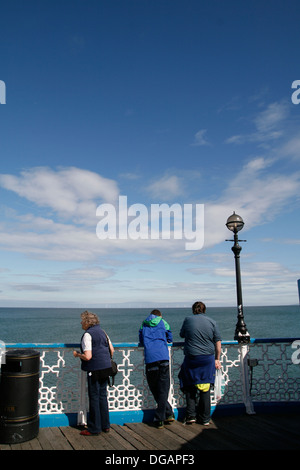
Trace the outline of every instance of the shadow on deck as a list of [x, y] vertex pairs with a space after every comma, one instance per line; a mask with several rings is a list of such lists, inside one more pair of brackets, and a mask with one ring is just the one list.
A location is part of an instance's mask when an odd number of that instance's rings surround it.
[[102, 433], [98, 436], [88, 437], [81, 436], [79, 429], [72, 427], [41, 428], [37, 437], [27, 442], [9, 445], [0, 443], [0, 450], [93, 450], [116, 451], [150, 451], [154, 452], [167, 451], [174, 451], [185, 454], [200, 450], [300, 450], [300, 413], [289, 414], [263, 414], [236, 416], [222, 416], [213, 418], [209, 427], [197, 424], [185, 425], [177, 420], [163, 429], [156, 429], [151, 425], [143, 423], [127, 423], [121, 426], [113, 424], [109, 433]]

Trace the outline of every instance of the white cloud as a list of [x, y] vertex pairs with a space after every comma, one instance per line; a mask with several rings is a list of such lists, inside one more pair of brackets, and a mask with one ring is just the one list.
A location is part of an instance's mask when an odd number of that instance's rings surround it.
[[260, 135], [265, 137], [270, 134], [272, 135], [274, 130], [286, 119], [288, 112], [288, 106], [284, 103], [280, 103], [276, 102], [272, 103], [254, 119], [254, 123]]
[[34, 203], [38, 206], [48, 208], [60, 215], [86, 221], [94, 216], [98, 203], [95, 202], [96, 199], [111, 202], [116, 200], [119, 193], [117, 185], [115, 181], [105, 178], [93, 172], [73, 167], [67, 168], [62, 168], [55, 171], [49, 168], [42, 167], [38, 167], [22, 171], [19, 176], [4, 174], [0, 175], [0, 186], [8, 190], [10, 190]]
[[[241, 171], [237, 173], [229, 183], [227, 187], [217, 200], [209, 201], [205, 204], [205, 247], [211, 247], [223, 241], [229, 234], [228, 230], [225, 225], [228, 216], [235, 212], [244, 218], [245, 224], [244, 230], [272, 221], [279, 213], [293, 201], [294, 203], [300, 192], [300, 172], [289, 174], [288, 175], [275, 172], [272, 168], [273, 161], [270, 159], [259, 157], [251, 160], [242, 167]], [[268, 172], [264, 171], [268, 168]]]
[[240, 210], [243, 217], [247, 222], [247, 227], [252, 227], [271, 220], [282, 211], [283, 207], [299, 194], [300, 190], [300, 172], [289, 175], [273, 173], [259, 175], [259, 170], [263, 169], [263, 161], [253, 163], [253, 165], [249, 164], [245, 165], [241, 172], [232, 180], [223, 197], [225, 202], [233, 204], [237, 194], [239, 195], [238, 200], [238, 207], [236, 211]]
[[210, 145], [210, 143], [206, 140], [205, 135], [206, 137], [207, 130], [205, 129], [201, 129], [196, 133], [194, 137], [194, 141], [192, 145], [193, 146], [201, 146]]
[[166, 201], [184, 195], [183, 179], [175, 175], [166, 175], [148, 186], [147, 190], [151, 195], [153, 199]]
[[291, 157], [296, 160], [300, 160], [300, 138], [299, 136], [295, 136], [283, 145], [279, 152], [281, 156], [286, 157]]
[[[0, 178], [1, 185], [13, 191], [40, 207], [46, 207], [52, 210], [51, 216], [29, 213], [29, 209], [33, 212], [34, 206], [25, 204], [16, 208], [25, 208], [28, 212], [18, 214], [15, 209], [7, 212], [1, 221], [0, 232], [0, 245], [4, 250], [22, 254], [28, 258], [41, 261], [75, 262], [84, 265], [73, 269], [65, 270], [58, 277], [50, 277], [41, 283], [16, 282], [16, 289], [23, 292], [35, 290], [46, 293], [57, 290], [70, 293], [74, 289], [79, 292], [85, 288], [96, 295], [98, 285], [112, 289], [106, 296], [112, 295], [113, 287], [116, 282], [127, 296], [131, 294], [121, 273], [128, 265], [128, 257], [132, 265], [141, 261], [145, 263], [159, 263], [163, 266], [179, 263], [188, 268], [206, 252], [207, 256], [205, 266], [200, 258], [198, 270], [188, 270], [198, 274], [199, 280], [194, 284], [186, 281], [191, 288], [205, 290], [208, 297], [214, 298], [216, 281], [221, 289], [227, 290], [225, 280], [235, 276], [231, 257], [227, 268], [223, 258], [219, 263], [208, 251], [190, 252], [185, 251], [185, 240], [99, 240], [96, 235], [96, 198], [112, 198], [118, 195], [117, 182], [103, 178], [93, 173], [73, 168], [55, 171], [47, 169], [33, 169], [12, 178], [10, 174]], [[231, 237], [225, 225], [227, 217], [235, 211], [245, 219], [245, 230], [274, 218], [296, 196], [300, 193], [300, 172], [289, 175], [275, 173], [275, 163], [272, 159], [259, 156], [248, 161], [233, 177], [224, 191], [214, 200], [201, 200], [205, 205], [205, 248], [211, 248]], [[281, 281], [279, 274], [284, 272], [284, 276], [292, 280], [294, 273], [285, 272], [275, 264], [253, 264], [254, 269], [248, 264], [248, 274], [243, 257], [243, 275], [247, 280], [246, 293], [257, 286], [261, 289], [271, 288], [271, 281], [265, 284], [264, 278], [274, 279], [288, 290], [287, 281]], [[149, 191], [159, 202], [183, 195], [191, 175], [183, 172], [180, 177], [173, 174], [167, 174], [148, 187]], [[157, 294], [168, 299], [174, 293], [178, 299], [188, 297], [184, 292], [184, 282], [178, 283], [170, 279], [158, 294], [154, 282], [147, 284], [149, 293], [153, 288]], [[40, 196], [29, 186], [34, 182], [38, 185]], [[101, 259], [102, 267], [89, 267], [88, 263], [99, 263]], [[92, 214], [83, 225], [85, 212]], [[65, 205], [68, 200], [71, 205], [70, 211], [65, 210]], [[142, 275], [139, 281], [140, 289], [144, 289]], [[43, 176], [43, 187], [37, 176]], [[235, 285], [228, 281], [233, 292]], [[59, 221], [55, 219], [56, 214], [61, 215]], [[118, 262], [118, 266], [113, 264], [114, 259]], [[137, 295], [137, 289], [132, 294]], [[55, 187], [55, 192], [50, 191]]]
[[[179, 240], [99, 240], [96, 235], [96, 227], [98, 220], [96, 216], [96, 202], [92, 198], [103, 197], [115, 197], [117, 193], [117, 183], [90, 172], [73, 168], [55, 172], [48, 169], [35, 169], [22, 173], [20, 177], [8, 175], [0, 177], [0, 182], [3, 186], [40, 205], [50, 207], [53, 212], [53, 218], [27, 213], [19, 215], [12, 211], [8, 219], [2, 219], [0, 230], [0, 245], [7, 250], [20, 252], [37, 259], [86, 262], [101, 256], [113, 257], [128, 253], [140, 253], [155, 259], [170, 258], [179, 261], [188, 254], [185, 250], [185, 239]], [[222, 242], [230, 236], [225, 224], [228, 216], [235, 212], [240, 214], [245, 220], [245, 230], [272, 219], [288, 204], [291, 199], [300, 193], [300, 174], [295, 173], [290, 176], [263, 171], [272, 169], [272, 160], [258, 157], [246, 163], [239, 173], [230, 181], [228, 186], [218, 199], [203, 201], [205, 210], [204, 223], [205, 230], [204, 243], [205, 249]], [[185, 176], [166, 175], [148, 187], [151, 196], [159, 202], [177, 197], [184, 194]], [[56, 211], [61, 217], [60, 221], [55, 220]], [[37, 188], [31, 188], [29, 183], [36, 183]], [[42, 176], [43, 186], [37, 176]], [[69, 201], [71, 207], [64, 208]], [[38, 188], [41, 195], [38, 199]], [[50, 191], [54, 186], [56, 191]]]
[[266, 145], [270, 141], [276, 140], [284, 135], [284, 129], [283, 125], [288, 115], [288, 105], [283, 102], [275, 102], [270, 104], [253, 118], [252, 123], [255, 129], [254, 132], [234, 135], [226, 139], [224, 143], [231, 144], [242, 144], [248, 142], [253, 142]]

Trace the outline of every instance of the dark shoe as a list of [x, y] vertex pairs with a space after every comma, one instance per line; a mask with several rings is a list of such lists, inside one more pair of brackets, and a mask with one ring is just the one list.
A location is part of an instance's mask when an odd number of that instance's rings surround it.
[[108, 433], [110, 432], [110, 428], [107, 428], [103, 429], [103, 432]]
[[161, 429], [164, 428], [164, 424], [163, 421], [154, 421], [154, 425], [157, 429]]
[[168, 416], [164, 421], [165, 424], [169, 424], [174, 421], [175, 421], [175, 417], [173, 413], [172, 415]]
[[92, 433], [90, 432], [86, 429], [85, 429], [79, 433], [81, 434], [79, 435], [88, 436], [96, 436], [100, 434], [101, 433]]
[[198, 422], [196, 423], [204, 426], [209, 426], [210, 424], [210, 420], [206, 421], [201, 420], [203, 419], [197, 418], [196, 422]]
[[185, 424], [192, 424], [196, 422], [196, 418], [195, 417], [187, 416], [185, 419]]

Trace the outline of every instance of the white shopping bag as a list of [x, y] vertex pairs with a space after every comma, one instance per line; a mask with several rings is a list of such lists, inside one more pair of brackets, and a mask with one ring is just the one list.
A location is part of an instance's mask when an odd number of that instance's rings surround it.
[[222, 375], [222, 370], [220, 369], [216, 369], [215, 375], [214, 392], [214, 398], [216, 402], [220, 401], [224, 392], [224, 379]]

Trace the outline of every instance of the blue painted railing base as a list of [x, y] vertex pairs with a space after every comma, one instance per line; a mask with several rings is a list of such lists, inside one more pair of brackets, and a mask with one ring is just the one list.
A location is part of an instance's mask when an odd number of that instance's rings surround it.
[[[124, 425], [124, 423], [135, 423], [141, 422], [148, 423], [153, 421], [155, 411], [154, 409], [150, 410], [141, 410], [119, 411], [110, 411], [109, 414], [111, 424], [115, 424]], [[40, 416], [40, 427], [76, 426], [77, 424], [77, 413], [51, 413], [47, 414], [43, 413]], [[181, 419], [181, 416], [184, 416], [184, 409], [180, 410], [174, 410], [175, 419]]]
[[[124, 425], [124, 423], [151, 423], [153, 420], [155, 410], [132, 410], [130, 411], [112, 411], [109, 413], [111, 425], [112, 424]], [[254, 402], [254, 409], [256, 414], [277, 413], [289, 413], [296, 412], [300, 413], [300, 402]], [[49, 427], [77, 426], [77, 413], [54, 413], [44, 414], [44, 413], [40, 415], [40, 428]], [[212, 406], [211, 412], [212, 418], [220, 416], [231, 416], [242, 415], [246, 413], [244, 404], [241, 403], [237, 404], [232, 404], [228, 405], [224, 404], [220, 404], [217, 406]], [[174, 409], [175, 420], [183, 421], [185, 414], [185, 408]]]

